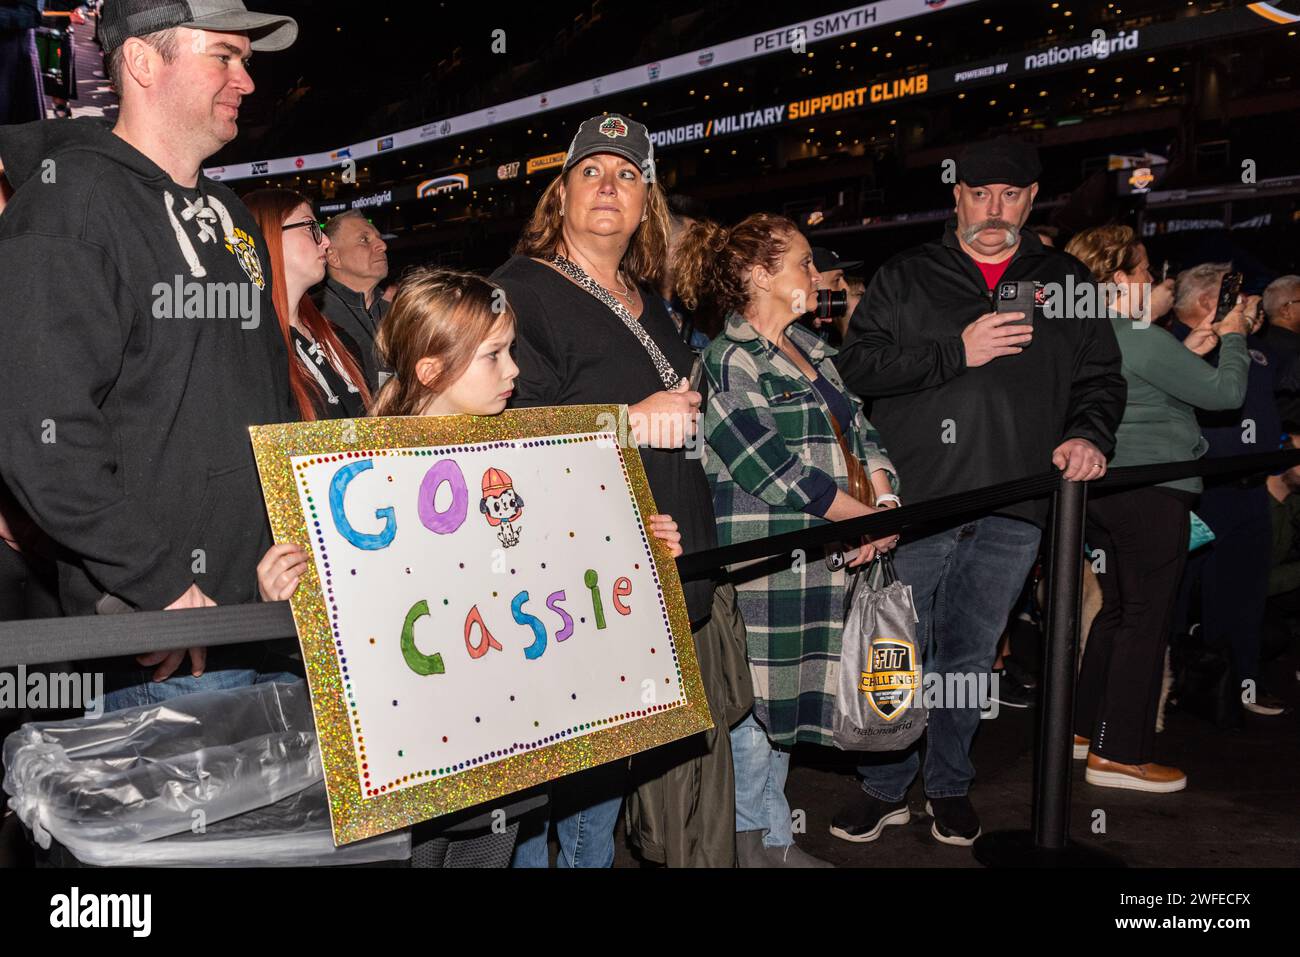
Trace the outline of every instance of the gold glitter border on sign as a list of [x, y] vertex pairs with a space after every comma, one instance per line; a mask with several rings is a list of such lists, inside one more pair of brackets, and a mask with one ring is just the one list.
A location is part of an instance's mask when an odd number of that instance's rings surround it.
[[[310, 562], [291, 601], [307, 676], [328, 796], [334, 844], [347, 844], [493, 800], [601, 764], [629, 756], [714, 727], [703, 688], [678, 571], [667, 546], [649, 535], [651, 557], [667, 609], [685, 704], [418, 784], [369, 797], [363, 794], [346, 695], [324, 595], [314, 560]], [[583, 434], [612, 434], [608, 423], [619, 422], [619, 434], [627, 434], [627, 406], [583, 405], [506, 411], [493, 417], [451, 416], [334, 420], [249, 427], [274, 541], [295, 543], [314, 553], [291, 462], [292, 457], [449, 446]], [[641, 520], [657, 511], [638, 449], [632, 443], [618, 449]]]

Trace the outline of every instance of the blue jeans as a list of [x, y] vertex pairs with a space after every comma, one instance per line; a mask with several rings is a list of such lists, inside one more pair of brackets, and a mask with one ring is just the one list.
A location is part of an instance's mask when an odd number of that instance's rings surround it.
[[557, 868], [608, 868], [612, 866], [615, 852], [614, 838], [627, 777], [627, 761], [619, 760], [551, 782], [552, 803], [543, 813], [525, 818], [521, 823], [511, 865], [515, 868], [549, 868], [548, 836], [550, 820], [554, 818], [559, 846]]
[[[917, 628], [927, 673], [946, 675], [989, 674], [1006, 621], [1036, 559], [1041, 531], [1029, 522], [998, 516], [989, 516], [897, 546], [894, 563], [899, 580], [911, 587], [919, 622]], [[980, 720], [978, 701], [964, 708], [951, 707], [952, 701], [929, 711], [924, 776], [925, 794], [932, 798], [965, 796], [975, 775], [968, 751]], [[902, 801], [920, 766], [919, 743], [902, 752], [883, 753], [858, 768], [864, 792], [890, 803]]]
[[289, 672], [263, 673], [250, 669], [236, 669], [209, 671], [198, 677], [185, 673], [176, 674], [161, 682], [150, 681], [154, 668], [141, 668], [141, 684], [119, 688], [104, 695], [103, 712], [110, 712], [138, 706], [155, 704], [184, 695], [198, 692], [224, 690], [270, 682], [292, 683], [303, 679]]
[[788, 846], [794, 843], [790, 809], [785, 794], [791, 752], [773, 745], [762, 727], [751, 713], [730, 731], [736, 795], [736, 832], [759, 830], [765, 831], [763, 842], [765, 846]]

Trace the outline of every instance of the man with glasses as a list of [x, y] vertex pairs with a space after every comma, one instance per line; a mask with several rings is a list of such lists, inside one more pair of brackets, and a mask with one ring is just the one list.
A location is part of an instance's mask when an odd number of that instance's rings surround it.
[[349, 210], [332, 217], [323, 228], [331, 241], [327, 256], [327, 279], [314, 298], [320, 311], [357, 344], [367, 384], [373, 394], [379, 388], [381, 372], [374, 347], [378, 326], [389, 309], [389, 303], [377, 293], [377, 288], [389, 273], [387, 246], [379, 232], [359, 210]]
[[[0, 221], [0, 375], [7, 397], [0, 405], [0, 477], [22, 509], [58, 548], [60, 605], [71, 616], [199, 607], [257, 601], [256, 565], [271, 543], [247, 427], [296, 419], [289, 401], [288, 356], [275, 315], [266, 242], [248, 210], [231, 190], [202, 176], [201, 163], [236, 137], [240, 102], [255, 91], [248, 67], [252, 52], [283, 50], [295, 41], [298, 24], [290, 17], [249, 12], [239, 0], [114, 0], [103, 11], [99, 34], [121, 109], [115, 126], [93, 117], [0, 128], [0, 161], [15, 192]], [[105, 672], [106, 711], [280, 676], [275, 650], [260, 644], [212, 648], [192, 647], [96, 662], [85, 669]], [[54, 264], [74, 280], [51, 281]]]

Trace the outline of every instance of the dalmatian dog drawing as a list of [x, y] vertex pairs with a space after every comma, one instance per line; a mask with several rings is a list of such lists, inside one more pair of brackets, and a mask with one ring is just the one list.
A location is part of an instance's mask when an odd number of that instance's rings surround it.
[[512, 480], [508, 474], [498, 469], [489, 468], [482, 478], [482, 497], [479, 510], [485, 515], [489, 525], [497, 529], [497, 536], [503, 547], [511, 547], [519, 543], [521, 530], [516, 524], [522, 515], [524, 503], [513, 486]]

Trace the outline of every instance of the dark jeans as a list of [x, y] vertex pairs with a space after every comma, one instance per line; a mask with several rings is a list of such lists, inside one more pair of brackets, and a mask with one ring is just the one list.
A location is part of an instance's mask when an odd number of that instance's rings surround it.
[[1196, 617], [1191, 601], [1199, 581], [1201, 634], [1207, 645], [1229, 647], [1237, 680], [1257, 679], [1271, 559], [1272, 535], [1269, 496], [1266, 487], [1207, 487], [1195, 510], [1217, 535], [1214, 542], [1189, 560], [1180, 599], [1193, 621]]
[[1077, 683], [1074, 733], [1091, 740], [1090, 750], [1103, 758], [1131, 765], [1150, 762], [1154, 746], [1154, 726], [1163, 672], [1163, 664], [1180, 583], [1187, 560], [1191, 508], [1197, 497], [1192, 493], [1156, 488], [1145, 488], [1096, 498], [1088, 503], [1086, 539], [1090, 548], [1105, 555], [1097, 576], [1102, 589], [1104, 605], [1092, 624]]
[[[947, 675], [989, 673], [1009, 614], [1019, 597], [1037, 554], [1041, 531], [1030, 523], [1000, 516], [990, 516], [899, 545], [893, 562], [900, 581], [910, 586], [919, 621], [917, 626], [926, 672]], [[968, 752], [981, 717], [978, 702], [968, 702], [968, 707], [939, 707], [929, 711], [924, 776], [927, 797], [965, 796], [975, 773]], [[920, 767], [919, 743], [903, 751], [873, 756], [872, 762], [859, 767], [864, 790], [881, 801], [901, 801]]]

